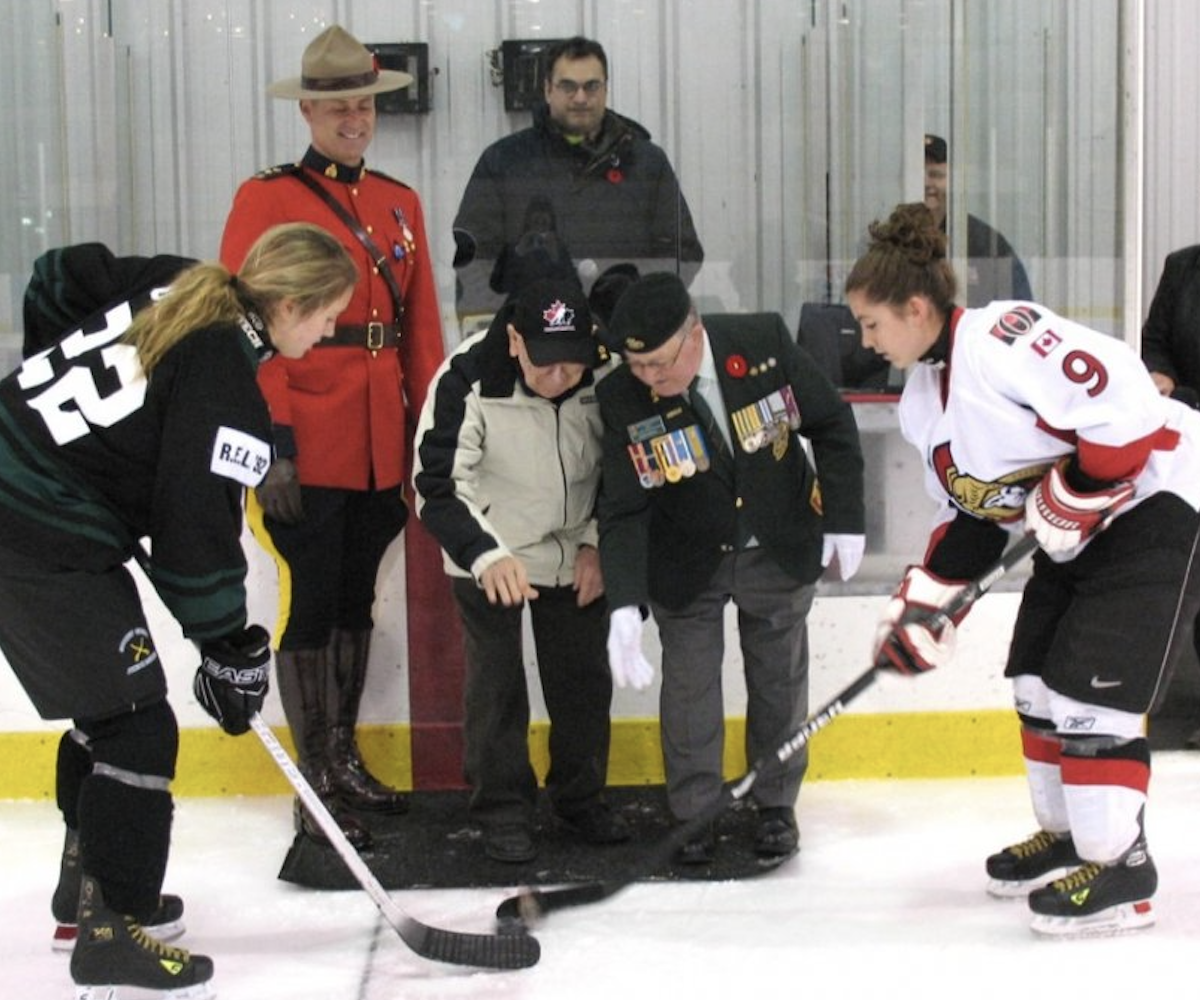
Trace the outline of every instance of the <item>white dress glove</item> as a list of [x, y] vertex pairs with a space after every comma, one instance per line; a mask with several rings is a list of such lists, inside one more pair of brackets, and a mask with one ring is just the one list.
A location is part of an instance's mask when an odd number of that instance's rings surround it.
[[611, 611], [607, 646], [610, 668], [615, 686], [622, 688], [630, 686], [638, 690], [646, 688], [654, 678], [653, 668], [642, 652], [641, 640], [643, 625], [640, 610], [634, 606], [627, 606]]
[[826, 534], [823, 541], [822, 566], [828, 567], [836, 555], [840, 579], [844, 581], [853, 577], [860, 567], [865, 548], [865, 535], [839, 534]]

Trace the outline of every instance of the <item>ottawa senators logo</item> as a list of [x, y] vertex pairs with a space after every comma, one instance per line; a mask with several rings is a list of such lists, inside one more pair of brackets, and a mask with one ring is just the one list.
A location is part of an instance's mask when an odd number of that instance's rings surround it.
[[999, 523], [1010, 523], [1021, 519], [1024, 515], [1025, 500], [1029, 492], [1041, 479], [1050, 464], [1033, 466], [1010, 473], [995, 481], [987, 482], [960, 472], [947, 442], [934, 448], [932, 459], [933, 466], [939, 481], [954, 505], [968, 514]]
[[1030, 306], [1022, 305], [1004, 313], [989, 331], [992, 336], [1010, 345], [1018, 339], [1030, 333], [1041, 318], [1041, 314]]

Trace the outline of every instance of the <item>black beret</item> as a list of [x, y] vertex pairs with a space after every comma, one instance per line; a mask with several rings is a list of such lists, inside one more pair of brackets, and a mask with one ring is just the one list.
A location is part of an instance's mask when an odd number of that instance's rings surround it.
[[612, 343], [621, 350], [642, 353], [653, 351], [665, 343], [682, 328], [692, 307], [691, 298], [685, 285], [679, 277], [669, 272], [655, 272], [641, 278], [622, 293], [610, 318], [609, 327]]
[[945, 139], [934, 134], [924, 134], [924, 157], [927, 162], [942, 164], [947, 162], [948, 156], [948, 147]]

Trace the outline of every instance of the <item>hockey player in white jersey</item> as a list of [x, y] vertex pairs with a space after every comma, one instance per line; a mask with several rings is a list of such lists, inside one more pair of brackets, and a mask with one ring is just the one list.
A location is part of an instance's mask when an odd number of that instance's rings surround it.
[[926, 485], [941, 507], [922, 563], [909, 567], [878, 625], [875, 663], [910, 676], [946, 663], [952, 655], [955, 626], [932, 627], [928, 615], [996, 559], [1014, 533], [1033, 532], [1040, 545], [1015, 623], [1005, 676], [1011, 677], [1037, 833], [987, 858], [989, 889], [995, 895], [1027, 895], [1035, 932], [1066, 936], [1112, 933], [1152, 925], [1157, 874], [1146, 844], [1145, 816], [1151, 762], [1144, 718], [1172, 663], [1181, 624], [1193, 619], [1198, 601], [1187, 588], [1200, 520], [1200, 414], [1159, 395], [1139, 358], [1123, 342], [1057, 315], [1039, 303], [1006, 301], [967, 311], [954, 305], [957, 284], [942, 235], [924, 205], [910, 203], [870, 227], [870, 245], [846, 279], [847, 298], [867, 344], [909, 374], [898, 409], [902, 433], [923, 455]]

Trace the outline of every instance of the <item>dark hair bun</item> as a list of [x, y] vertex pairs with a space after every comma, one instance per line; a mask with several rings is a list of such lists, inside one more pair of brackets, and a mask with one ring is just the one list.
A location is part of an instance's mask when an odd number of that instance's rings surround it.
[[947, 238], [937, 225], [931, 212], [923, 202], [897, 205], [887, 220], [873, 222], [868, 229], [873, 248], [889, 248], [899, 251], [914, 265], [925, 266], [947, 257]]

